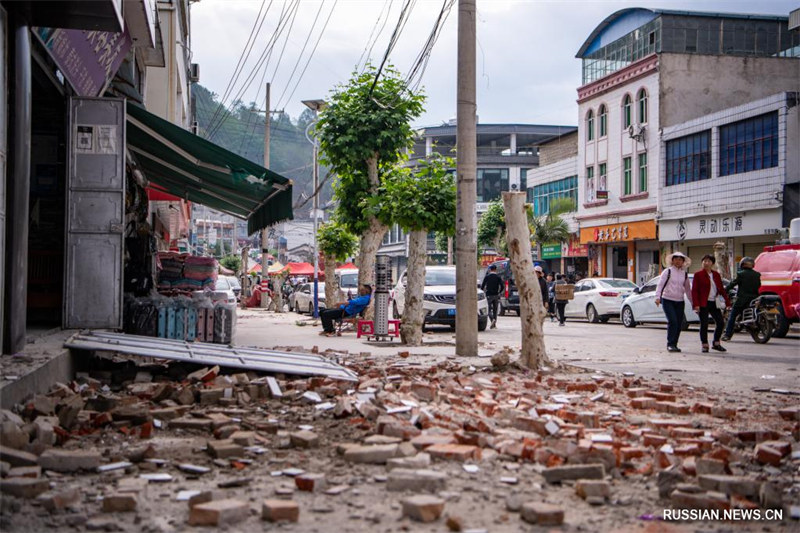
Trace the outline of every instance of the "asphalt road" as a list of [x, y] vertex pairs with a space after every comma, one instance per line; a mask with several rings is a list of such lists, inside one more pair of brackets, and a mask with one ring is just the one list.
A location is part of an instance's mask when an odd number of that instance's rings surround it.
[[[752, 394], [755, 388], [783, 389], [800, 392], [800, 335], [795, 329], [784, 339], [772, 339], [765, 346], [754, 343], [748, 334], [738, 334], [726, 345], [727, 353], [702, 353], [697, 325], [682, 333], [680, 343], [682, 353], [666, 352], [666, 325], [651, 325], [626, 328], [618, 321], [600, 324], [568, 319], [565, 328], [547, 320], [544, 325], [546, 347], [550, 358], [597, 371], [632, 372], [638, 376], [680, 381], [693, 386], [707, 387], [723, 391]], [[454, 334], [447, 328], [436, 329], [424, 334], [424, 346], [408, 349], [394, 342], [380, 345], [356, 338], [354, 331], [332, 338], [317, 336], [321, 328], [306, 315], [287, 313], [279, 315], [255, 310], [239, 311], [236, 344], [267, 347], [296, 346], [311, 350], [315, 345], [321, 352], [329, 348], [357, 354], [367, 352], [377, 355], [395, 354], [400, 350], [408, 350], [417, 361], [440, 360], [454, 355]], [[464, 362], [476, 365], [488, 364], [488, 356], [505, 346], [519, 349], [520, 342], [520, 319], [515, 316], [499, 317], [498, 328], [479, 332], [480, 358], [465, 358]]]

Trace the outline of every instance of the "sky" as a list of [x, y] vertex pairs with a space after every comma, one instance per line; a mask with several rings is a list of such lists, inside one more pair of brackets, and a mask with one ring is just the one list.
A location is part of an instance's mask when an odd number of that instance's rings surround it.
[[[225, 95], [262, 6], [266, 12], [241, 73], [232, 85], [231, 97], [240, 94], [244, 102], [256, 101], [264, 108], [264, 82], [272, 82], [271, 107], [297, 118], [305, 108], [300, 100], [325, 99], [338, 84], [345, 83], [367, 55], [375, 65], [382, 60], [405, 0], [300, 0], [296, 11], [290, 11], [291, 0], [200, 0], [191, 5], [191, 61], [200, 64], [200, 84], [220, 95]], [[799, 6], [797, 0], [693, 0], [630, 1], [526, 0], [477, 0], [477, 103], [479, 123], [515, 123], [565, 125], [577, 125], [576, 89], [581, 84], [581, 61], [574, 56], [586, 38], [607, 16], [628, 6], [684, 10], [787, 15]], [[434, 46], [421, 85], [427, 98], [423, 115], [413, 123], [415, 127], [439, 125], [456, 117], [457, 4], [456, 0]], [[415, 0], [403, 30], [388, 60], [404, 74], [412, 67], [442, 7], [442, 0]], [[260, 70], [254, 70], [260, 56], [272, 41], [274, 50]], [[296, 14], [284, 17], [284, 31], [273, 40], [282, 12]]]

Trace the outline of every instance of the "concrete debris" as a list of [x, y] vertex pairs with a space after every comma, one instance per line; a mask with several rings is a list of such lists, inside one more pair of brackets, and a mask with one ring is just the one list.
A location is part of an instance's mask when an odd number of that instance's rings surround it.
[[438, 497], [427, 495], [417, 495], [402, 500], [402, 515], [416, 521], [427, 523], [434, 521], [441, 517], [445, 506], [445, 501]]
[[526, 522], [542, 526], [558, 526], [562, 524], [564, 520], [564, 511], [561, 507], [551, 504], [536, 502], [530, 502], [522, 505], [520, 512], [521, 519]]
[[194, 526], [207, 526], [228, 527], [243, 521], [247, 519], [249, 515], [249, 506], [244, 502], [234, 499], [224, 499], [203, 503], [196, 505], [190, 509], [188, 524]]
[[298, 522], [299, 518], [299, 506], [297, 502], [290, 500], [272, 500], [264, 500], [262, 504], [262, 519], [272, 522]]

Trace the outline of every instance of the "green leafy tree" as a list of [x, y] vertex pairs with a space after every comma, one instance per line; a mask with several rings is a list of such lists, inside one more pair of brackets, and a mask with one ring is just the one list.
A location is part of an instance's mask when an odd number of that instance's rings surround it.
[[406, 159], [405, 150], [413, 145], [414, 132], [409, 124], [423, 112], [424, 96], [410, 91], [399, 72], [391, 67], [384, 68], [381, 76], [371, 64], [361, 73], [355, 72], [347, 83], [335, 88], [319, 118], [317, 133], [320, 142], [321, 160], [339, 177], [333, 191], [338, 204], [337, 212], [339, 219], [348, 229], [360, 237], [358, 265], [359, 269], [359, 284], [371, 283], [374, 278], [375, 256], [388, 226], [386, 219], [381, 219], [368, 206], [366, 200], [378, 194], [384, 178], [395, 171], [395, 167]]
[[331, 305], [340, 299], [338, 294], [339, 290], [338, 283], [335, 277], [336, 262], [345, 261], [355, 253], [359, 239], [347, 230], [343, 225], [334, 220], [320, 226], [317, 235], [319, 248], [324, 257], [325, 287], [325, 294], [327, 305]]
[[483, 249], [492, 248], [501, 253], [507, 254], [507, 249], [505, 235], [506, 225], [504, 207], [501, 200], [495, 200], [489, 204], [487, 211], [482, 214], [478, 222], [477, 229], [477, 241], [479, 249]]
[[237, 255], [228, 255], [221, 258], [219, 263], [224, 267], [238, 274], [240, 272], [242, 265], [241, 257]]
[[548, 212], [546, 215], [535, 216], [530, 208], [528, 211], [528, 217], [532, 243], [536, 245], [540, 255], [542, 245], [548, 243], [560, 243], [569, 240], [571, 232], [568, 224], [560, 215], [564, 213], [574, 211], [575, 205], [573, 199], [564, 197], [551, 200]]
[[427, 234], [432, 231], [445, 234], [453, 232], [455, 225], [456, 203], [456, 184], [453, 176], [447, 170], [454, 165], [451, 159], [436, 156], [423, 162], [416, 168], [396, 172], [386, 179], [379, 190], [379, 195], [370, 201], [381, 201], [391, 209], [392, 218], [400, 227], [409, 232], [409, 251], [403, 320], [401, 327], [401, 338], [406, 345], [421, 345], [424, 315], [423, 300], [425, 277]]

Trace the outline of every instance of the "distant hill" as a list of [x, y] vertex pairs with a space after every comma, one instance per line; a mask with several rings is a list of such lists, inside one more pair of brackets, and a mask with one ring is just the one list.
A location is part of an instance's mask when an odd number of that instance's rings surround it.
[[[196, 99], [196, 108], [199, 134], [217, 144], [258, 164], [263, 164], [265, 122], [263, 113], [255, 112], [265, 104], [236, 102], [231, 112], [219, 108], [218, 96], [199, 84], [193, 84], [193, 93]], [[270, 169], [294, 181], [293, 192], [294, 205], [298, 205], [301, 196], [310, 197], [313, 189], [312, 146], [306, 138], [305, 129], [314, 117], [309, 109], [294, 121], [288, 114], [273, 114], [270, 129], [271, 136], [270, 147]], [[332, 193], [331, 186], [332, 178], [325, 183], [321, 192], [320, 205], [324, 205], [330, 200]], [[295, 218], [306, 218], [311, 208], [311, 200], [302, 207], [295, 210]], [[214, 123], [218, 125], [220, 117], [224, 116], [225, 120], [211, 132], [211, 121], [216, 111], [218, 115]], [[324, 179], [327, 172], [325, 168], [320, 168], [320, 180]]]

